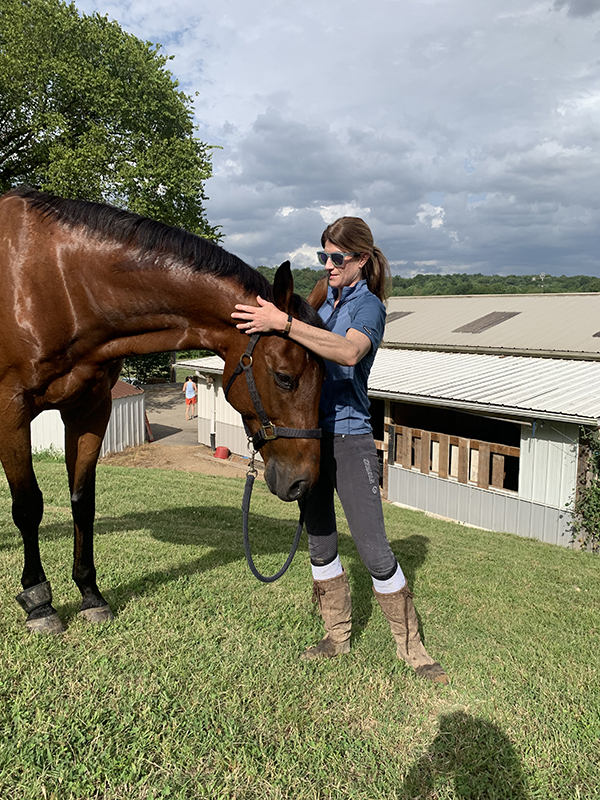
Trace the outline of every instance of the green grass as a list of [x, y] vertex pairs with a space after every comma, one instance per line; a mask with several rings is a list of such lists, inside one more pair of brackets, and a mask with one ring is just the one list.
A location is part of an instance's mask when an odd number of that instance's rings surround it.
[[[126, 800], [161, 798], [293, 799], [342, 798], [365, 800], [403, 798], [520, 800], [600, 797], [600, 691], [598, 677], [600, 590], [598, 557], [514, 537], [470, 529], [386, 505], [388, 536], [414, 590], [427, 648], [443, 663], [453, 681], [447, 689], [424, 682], [397, 660], [387, 625], [373, 599], [369, 579], [343, 526], [340, 550], [351, 579], [355, 618], [352, 653], [330, 662], [303, 664], [297, 654], [320, 637], [321, 626], [311, 602], [311, 582], [305, 537], [289, 572], [273, 586], [256, 583], [245, 564], [241, 536], [242, 481], [165, 471], [102, 467], [98, 471], [96, 558], [100, 584], [117, 617], [112, 624], [93, 628], [77, 617], [78, 593], [71, 580], [72, 534], [64, 464], [41, 462], [35, 464], [47, 504], [41, 538], [44, 563], [67, 632], [57, 639], [26, 635], [23, 613], [14, 601], [22, 566], [21, 542], [10, 520], [9, 491], [0, 480], [1, 659], [0, 797], [4, 800]], [[284, 560], [297, 523], [297, 507], [278, 501], [257, 483], [252, 504], [251, 533], [258, 568], [274, 572]]]

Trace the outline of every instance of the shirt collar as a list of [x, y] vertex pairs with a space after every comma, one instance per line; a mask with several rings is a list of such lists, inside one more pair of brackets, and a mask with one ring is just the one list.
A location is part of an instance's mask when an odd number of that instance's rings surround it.
[[[342, 287], [340, 302], [339, 304], [343, 304], [353, 295], [366, 286], [366, 279], [362, 279], [352, 286], [348, 286]], [[332, 305], [337, 297], [339, 289], [328, 286], [327, 300], [330, 305]]]

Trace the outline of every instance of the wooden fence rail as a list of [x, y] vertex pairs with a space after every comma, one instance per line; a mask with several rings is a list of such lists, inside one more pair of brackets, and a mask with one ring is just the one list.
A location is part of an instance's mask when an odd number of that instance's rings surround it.
[[504, 482], [506, 474], [505, 461], [506, 456], [519, 458], [520, 448], [397, 425], [388, 425], [388, 464], [398, 463], [405, 469], [418, 470], [424, 474], [435, 474], [441, 478], [450, 478], [464, 484], [473, 483], [482, 488], [504, 489]]

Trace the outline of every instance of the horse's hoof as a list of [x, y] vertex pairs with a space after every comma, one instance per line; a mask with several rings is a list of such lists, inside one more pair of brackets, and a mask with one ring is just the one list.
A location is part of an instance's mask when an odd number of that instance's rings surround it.
[[113, 620], [114, 616], [109, 606], [107, 605], [97, 607], [91, 607], [86, 609], [82, 609], [79, 613], [79, 616], [83, 617], [86, 621], [93, 624], [97, 624], [109, 622]]
[[34, 633], [49, 634], [54, 635], [63, 633], [65, 629], [57, 613], [49, 615], [27, 620], [26, 624], [27, 630]]

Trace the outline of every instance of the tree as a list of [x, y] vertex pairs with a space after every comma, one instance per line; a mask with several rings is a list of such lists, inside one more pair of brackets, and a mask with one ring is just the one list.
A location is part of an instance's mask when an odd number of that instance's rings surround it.
[[208, 225], [204, 210], [204, 181], [211, 176], [210, 148], [194, 136], [192, 100], [182, 92], [166, 67], [169, 58], [160, 54], [160, 45], [144, 42], [122, 30], [117, 23], [99, 15], [80, 15], [75, 5], [58, 0], [0, 0], [0, 192], [23, 182], [64, 196], [107, 202], [214, 239], [220, 238], [217, 229]]

